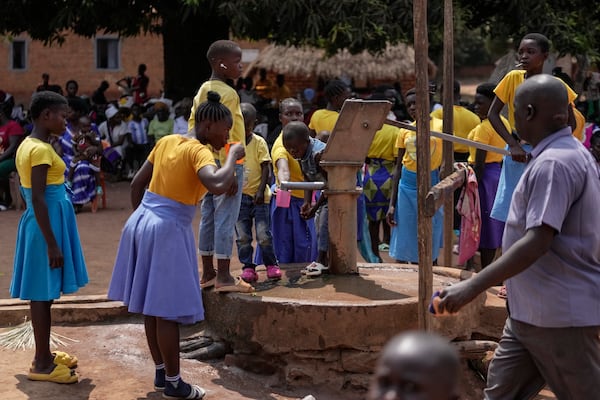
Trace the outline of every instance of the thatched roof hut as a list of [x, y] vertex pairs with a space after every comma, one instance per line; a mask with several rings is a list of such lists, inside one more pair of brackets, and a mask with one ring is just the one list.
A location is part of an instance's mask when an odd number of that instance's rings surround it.
[[[326, 57], [325, 50], [306, 46], [302, 47], [274, 45], [273, 44], [264, 48], [257, 57], [246, 69], [244, 76], [252, 75], [257, 69], [262, 68], [281, 74], [296, 76], [332, 78], [345, 76], [360, 81], [371, 81], [380, 80], [398, 81], [410, 77], [414, 77], [414, 50], [412, 46], [404, 44], [388, 45], [382, 53], [374, 55], [366, 51], [354, 55], [346, 50], [342, 50], [330, 57]], [[436, 68], [430, 60], [430, 76], [434, 77]]]

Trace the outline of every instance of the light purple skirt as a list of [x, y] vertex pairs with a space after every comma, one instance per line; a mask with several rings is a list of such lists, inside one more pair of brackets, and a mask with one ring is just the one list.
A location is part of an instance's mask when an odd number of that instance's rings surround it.
[[123, 229], [107, 298], [124, 302], [130, 312], [153, 316], [188, 324], [203, 320], [204, 314], [199, 278], [196, 248], [192, 224], [196, 206], [186, 205], [165, 197], [146, 191], [141, 204], [129, 218]]

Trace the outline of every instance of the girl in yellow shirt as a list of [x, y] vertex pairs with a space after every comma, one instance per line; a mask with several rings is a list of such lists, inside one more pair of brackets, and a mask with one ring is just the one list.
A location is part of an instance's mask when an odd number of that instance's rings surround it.
[[72, 368], [77, 365], [77, 358], [62, 352], [51, 352], [49, 343], [51, 327], [51, 307], [53, 300], [60, 298], [61, 294], [73, 293], [88, 283], [88, 277], [77, 230], [77, 225], [73, 207], [66, 194], [64, 182], [65, 164], [48, 142], [51, 136], [59, 136], [65, 131], [65, 119], [68, 108], [66, 99], [57, 93], [45, 91], [33, 94], [30, 111], [33, 122], [33, 132], [21, 144], [16, 153], [16, 167], [21, 179], [22, 191], [28, 207], [20, 219], [14, 258], [14, 270], [10, 290], [11, 296], [30, 301], [31, 319], [35, 335], [35, 357], [28, 376], [30, 380], [70, 383], [77, 382], [78, 376]]
[[[388, 223], [392, 228], [389, 253], [391, 257], [401, 262], [419, 263], [417, 237], [417, 182], [416, 178], [417, 162], [416, 132], [404, 129], [400, 129], [396, 143], [398, 154], [393, 179], [392, 194], [386, 218]], [[431, 182], [432, 186], [439, 182], [439, 170], [442, 160], [442, 139], [431, 137], [430, 142], [431, 161], [430, 159]], [[433, 218], [432, 260], [436, 260], [442, 244], [443, 209], [439, 208]], [[413, 119], [416, 119], [416, 93], [414, 89], [410, 89], [405, 96], [409, 113]], [[430, 124], [431, 130], [442, 131], [442, 121], [431, 117]]]
[[218, 169], [208, 144], [218, 151], [225, 146], [233, 122], [231, 111], [221, 103], [219, 94], [211, 91], [207, 97], [207, 101], [199, 105], [195, 114], [195, 138], [190, 138], [179, 135], [169, 135], [159, 140], [146, 161], [133, 179], [131, 198], [134, 211], [123, 228], [108, 294], [109, 299], [124, 301], [130, 312], [144, 314], [147, 339], [156, 370], [154, 385], [156, 390], [164, 390], [164, 397], [173, 398], [201, 399], [206, 393], [201, 387], [184, 382], [179, 375], [179, 323], [193, 323], [204, 319], [195, 241], [192, 223], [198, 201], [209, 191], [216, 194], [226, 193], [233, 186], [236, 178], [234, 174], [235, 162], [244, 156], [244, 145], [232, 145], [223, 167]]

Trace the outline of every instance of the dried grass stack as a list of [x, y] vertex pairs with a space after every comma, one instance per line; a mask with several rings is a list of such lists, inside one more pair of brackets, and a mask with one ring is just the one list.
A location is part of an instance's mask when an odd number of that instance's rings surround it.
[[[12, 350], [20, 350], [30, 349], [35, 347], [34, 333], [31, 321], [27, 321], [15, 327], [0, 333], [0, 346]], [[50, 348], [57, 348], [59, 347], [68, 346], [68, 342], [77, 342], [77, 340], [69, 338], [54, 332], [51, 332], [50, 339]]]
[[[250, 75], [257, 69], [262, 68], [286, 75], [298, 76], [332, 78], [343, 76], [347, 76], [356, 80], [398, 80], [414, 76], [415, 72], [414, 57], [414, 50], [412, 46], [405, 44], [389, 45], [379, 54], [372, 54], [365, 50], [358, 54], [352, 54], [346, 50], [341, 50], [331, 57], [326, 57], [324, 50], [307, 46], [301, 47], [274, 45], [270, 45], [263, 49], [258, 56], [247, 68], [245, 75]], [[435, 69], [435, 65], [430, 61], [430, 68]]]

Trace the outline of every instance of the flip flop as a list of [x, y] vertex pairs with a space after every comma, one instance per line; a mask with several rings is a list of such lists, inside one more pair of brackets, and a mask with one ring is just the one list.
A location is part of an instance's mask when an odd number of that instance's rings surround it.
[[78, 358], [75, 356], [69, 355], [68, 353], [61, 351], [55, 351], [51, 353], [55, 356], [54, 361], [55, 364], [61, 364], [66, 366], [71, 369], [73, 369], [77, 367], [78, 363]]
[[303, 271], [302, 269], [302, 273], [310, 277], [314, 277], [322, 275], [324, 271], [325, 272], [329, 271], [329, 268], [320, 263], [316, 262], [313, 262], [307, 266]]
[[163, 392], [162, 397], [166, 399], [203, 399], [206, 394], [206, 392], [204, 389], [197, 385], [190, 385], [191, 390], [189, 394], [190, 395], [185, 396], [185, 397], [173, 395], [165, 394], [167, 393]]
[[243, 281], [240, 277], [235, 277], [235, 284], [218, 287], [215, 286], [215, 292], [225, 293], [229, 292], [250, 293], [255, 291], [254, 287], [247, 283]]
[[38, 373], [30, 372], [27, 376], [28, 379], [34, 381], [44, 381], [57, 383], [64, 384], [70, 384], [78, 382], [78, 376], [75, 371], [70, 369], [66, 366], [61, 364], [55, 364], [55, 368], [51, 372], [46, 374], [42, 373]]
[[[55, 351], [51, 353], [54, 355], [54, 361], [53, 359], [54, 364], [61, 364], [71, 369], [77, 368], [78, 360], [76, 356], [72, 356], [65, 352], [61, 351]], [[35, 363], [33, 360], [30, 371], [34, 371], [33, 370]]]
[[215, 277], [203, 283], [201, 283], [201, 288], [203, 289], [207, 289], [211, 287], [214, 287], [216, 282], [216, 275]]

